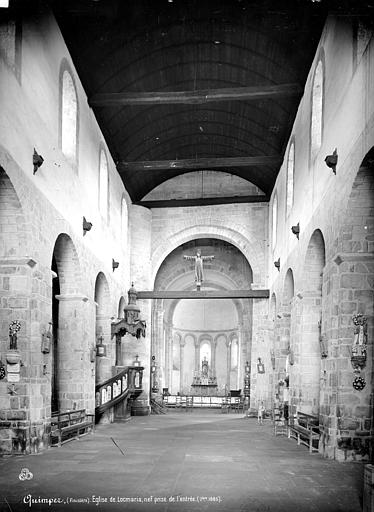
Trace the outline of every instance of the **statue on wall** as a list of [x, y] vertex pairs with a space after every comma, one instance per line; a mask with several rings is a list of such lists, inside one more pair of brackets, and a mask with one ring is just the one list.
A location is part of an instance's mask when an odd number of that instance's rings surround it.
[[207, 359], [205, 355], [204, 358], [202, 362], [202, 376], [204, 377], [208, 377], [209, 369], [209, 364]]
[[352, 355], [361, 356], [366, 356], [367, 336], [367, 319], [361, 314], [353, 315], [353, 322], [355, 326], [354, 333], [354, 339], [352, 349]]
[[196, 256], [191, 256], [185, 255], [182, 257], [186, 260], [195, 260], [195, 281], [198, 289], [200, 289], [202, 283], [204, 279], [203, 268], [203, 262], [206, 261], [210, 261], [214, 259], [214, 255], [208, 256], [201, 256], [201, 255], [200, 251], [197, 251]]

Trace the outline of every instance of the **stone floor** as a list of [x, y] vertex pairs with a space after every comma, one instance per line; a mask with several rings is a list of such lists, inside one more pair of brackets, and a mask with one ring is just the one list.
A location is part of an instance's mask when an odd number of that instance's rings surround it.
[[[318, 454], [310, 455], [305, 446], [297, 446], [296, 442], [285, 437], [273, 437], [269, 421], [260, 427], [254, 419], [246, 419], [240, 414], [222, 414], [218, 411], [194, 412], [176, 412], [161, 416], [135, 417], [126, 423], [99, 426], [95, 433], [67, 443], [62, 448], [52, 448], [43, 454], [0, 459], [0, 510], [10, 512], [29, 510], [33, 511], [64, 510], [84, 512], [88, 510], [178, 512], [193, 511], [274, 512], [357, 512], [361, 510], [363, 465], [356, 463], [341, 463], [324, 459]], [[27, 469], [34, 476], [30, 479], [19, 480], [21, 469]], [[61, 502], [46, 503], [47, 499]]]

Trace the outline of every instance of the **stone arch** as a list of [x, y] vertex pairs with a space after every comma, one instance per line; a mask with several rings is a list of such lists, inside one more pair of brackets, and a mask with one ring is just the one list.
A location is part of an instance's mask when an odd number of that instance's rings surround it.
[[281, 383], [276, 389], [276, 393], [279, 395], [280, 401], [284, 403], [284, 414], [288, 419], [289, 395], [289, 377], [288, 358], [291, 348], [292, 309], [293, 303], [295, 285], [294, 284], [294, 278], [292, 269], [288, 268], [285, 277], [283, 286], [281, 307], [279, 313], [279, 322], [277, 322], [277, 331], [275, 343], [275, 352], [276, 380]]
[[323, 272], [325, 265], [325, 242], [321, 231], [316, 228], [311, 237], [306, 252], [303, 269], [303, 289], [301, 294], [302, 298], [298, 304], [298, 324], [295, 329], [297, 333], [294, 344], [295, 367], [293, 372], [294, 376], [292, 384], [297, 392], [294, 397], [295, 406], [307, 413], [319, 414], [320, 393], [321, 352], [320, 347], [320, 326], [322, 322], [322, 296]]
[[285, 305], [289, 305], [289, 304], [292, 299], [294, 295], [294, 291], [295, 289], [293, 272], [291, 268], [289, 268], [286, 273], [286, 274], [284, 282], [282, 298], [282, 304]]
[[2, 235], [0, 239], [0, 258], [18, 258], [24, 256], [29, 253], [28, 249], [29, 239], [26, 221], [18, 195], [9, 177], [4, 168], [0, 166], [0, 222]]
[[262, 278], [261, 265], [261, 255], [256, 253], [256, 239], [252, 242], [239, 232], [242, 228], [241, 226], [229, 227], [222, 225], [212, 225], [210, 226], [192, 226], [170, 236], [157, 247], [154, 249], [152, 259], [152, 282], [154, 283], [158, 271], [161, 265], [168, 255], [175, 249], [181, 245], [195, 239], [206, 238], [215, 238], [226, 241], [239, 249], [244, 255], [253, 271], [253, 282], [260, 283]]
[[124, 309], [126, 305], [126, 301], [124, 297], [122, 295], [119, 301], [118, 308], [118, 318], [123, 318], [124, 314]]
[[60, 290], [62, 294], [69, 295], [78, 294], [81, 290], [81, 266], [79, 260], [77, 251], [73, 242], [69, 235], [65, 233], [61, 233], [57, 238], [54, 246], [53, 257], [55, 259], [59, 282], [60, 282]]
[[110, 294], [108, 282], [103, 272], [99, 272], [95, 280], [94, 299], [96, 307], [95, 332], [96, 344], [99, 343], [105, 345], [106, 351], [106, 356], [96, 356], [96, 385], [106, 380], [111, 377], [112, 354], [111, 337], [110, 306]]
[[85, 375], [89, 372], [88, 357], [88, 350], [85, 339], [85, 309], [84, 302], [86, 298], [81, 293], [81, 267], [76, 248], [71, 238], [66, 233], [62, 233], [57, 236], [52, 255], [51, 268], [53, 277], [52, 288], [52, 314], [53, 332], [52, 365], [52, 410], [61, 410], [88, 407], [87, 391], [90, 385], [90, 379]]

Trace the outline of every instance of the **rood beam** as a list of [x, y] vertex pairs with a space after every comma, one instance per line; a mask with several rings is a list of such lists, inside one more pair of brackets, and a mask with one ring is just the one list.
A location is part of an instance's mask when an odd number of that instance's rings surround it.
[[137, 293], [137, 299], [221, 299], [234, 298], [238, 299], [242, 298], [253, 299], [258, 299], [269, 298], [269, 289], [259, 289], [255, 290], [217, 290], [189, 291], [141, 291]]

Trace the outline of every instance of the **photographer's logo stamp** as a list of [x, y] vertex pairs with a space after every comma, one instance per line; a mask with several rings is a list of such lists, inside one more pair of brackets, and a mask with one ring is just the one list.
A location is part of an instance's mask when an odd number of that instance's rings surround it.
[[27, 480], [31, 480], [33, 477], [33, 473], [27, 468], [23, 468], [20, 473], [19, 476], [19, 480], [23, 481]]

